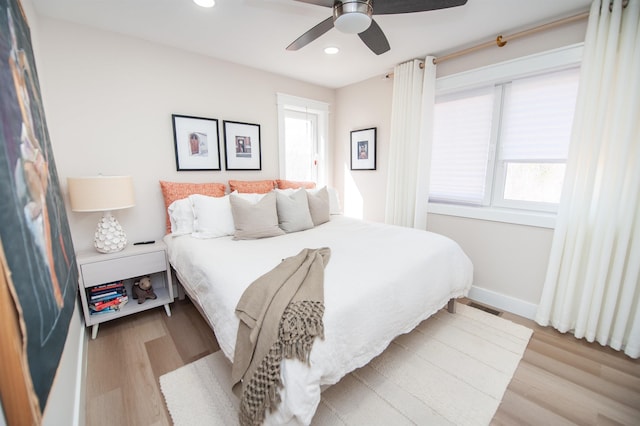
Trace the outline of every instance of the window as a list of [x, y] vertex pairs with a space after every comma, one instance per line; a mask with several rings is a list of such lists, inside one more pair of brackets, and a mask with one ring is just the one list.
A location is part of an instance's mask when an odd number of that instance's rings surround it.
[[285, 179], [304, 181], [315, 181], [317, 178], [317, 167], [315, 167], [316, 155], [318, 151], [317, 128], [318, 116], [315, 114], [311, 114], [288, 109], [284, 109], [285, 156]]
[[[579, 80], [579, 58], [582, 48], [572, 47], [566, 49], [495, 66], [465, 73], [441, 84], [438, 90], [434, 112], [434, 137], [432, 155], [429, 201], [437, 203], [538, 212], [554, 212], [559, 202], [567, 157]], [[545, 56], [549, 60], [545, 67]]]
[[569, 144], [579, 78], [579, 68], [570, 69], [517, 80], [505, 86], [504, 90], [501, 129], [499, 141], [498, 162], [494, 203], [498, 205], [539, 209], [552, 209], [559, 204]]
[[327, 140], [328, 104], [322, 102], [285, 95], [278, 94], [280, 169], [280, 178], [298, 181], [314, 181], [320, 185], [326, 182], [326, 174]]

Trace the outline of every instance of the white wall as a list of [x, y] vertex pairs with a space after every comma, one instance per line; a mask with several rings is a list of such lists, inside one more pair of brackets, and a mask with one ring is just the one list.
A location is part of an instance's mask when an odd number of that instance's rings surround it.
[[[476, 299], [531, 318], [541, 295], [553, 233], [552, 229], [541, 228], [430, 214], [427, 223], [428, 230], [449, 236], [459, 243], [474, 263], [474, 287], [471, 294]], [[384, 221], [389, 136], [391, 115], [392, 81], [384, 81], [382, 76], [339, 89], [336, 95], [338, 115], [335, 130], [337, 147], [334, 152], [334, 183], [340, 192], [347, 194], [359, 194], [365, 198], [359, 210], [359, 200], [351, 201], [353, 208], [344, 212], [369, 220]], [[490, 48], [439, 64], [436, 69], [438, 77], [584, 41], [586, 20], [524, 38], [511, 41], [503, 48]], [[348, 144], [349, 132], [364, 127], [378, 127], [378, 170], [374, 172], [348, 171], [349, 157]]]
[[[130, 241], [159, 240], [164, 234], [164, 207], [158, 180], [226, 183], [230, 179], [261, 179], [279, 177], [276, 92], [314, 99], [334, 104], [335, 91], [284, 77], [159, 45], [133, 38], [41, 17], [42, 50], [41, 55], [47, 71], [45, 76], [47, 117], [60, 177], [66, 189], [66, 177], [102, 174], [108, 175], [125, 174], [134, 176], [136, 207], [115, 212]], [[222, 160], [224, 164], [222, 119], [261, 124], [262, 171], [176, 171], [171, 113], [219, 119]], [[91, 248], [99, 213], [85, 214], [69, 212], [75, 249]], [[330, 139], [333, 134], [332, 114], [330, 116]]]
[[[342, 205], [346, 215], [382, 222], [384, 221], [384, 203], [386, 194], [390, 130], [391, 104], [393, 81], [379, 77], [337, 90], [336, 99], [336, 129], [333, 149], [334, 179], [338, 186], [339, 193], [343, 196]], [[376, 127], [376, 147], [377, 163], [375, 171], [363, 170], [350, 171], [350, 131]]]

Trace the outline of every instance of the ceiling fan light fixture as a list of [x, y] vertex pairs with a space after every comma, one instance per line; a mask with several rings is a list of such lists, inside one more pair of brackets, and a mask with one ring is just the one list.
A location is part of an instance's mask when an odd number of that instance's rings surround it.
[[332, 55], [339, 53], [339, 48], [335, 46], [327, 46], [329, 47], [325, 47], [324, 50], [325, 54]]
[[370, 1], [345, 1], [335, 5], [333, 11], [334, 25], [340, 32], [351, 34], [358, 34], [368, 29], [371, 24], [372, 8]]
[[214, 6], [215, 4], [215, 0], [193, 0], [195, 4], [201, 7], [210, 8]]

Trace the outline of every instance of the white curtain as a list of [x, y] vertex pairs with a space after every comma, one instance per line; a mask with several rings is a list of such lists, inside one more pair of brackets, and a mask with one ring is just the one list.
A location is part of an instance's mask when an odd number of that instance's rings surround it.
[[596, 0], [592, 5], [586, 34], [578, 98], [565, 180], [543, 293], [535, 320], [542, 325], [550, 324], [562, 332], [573, 330], [574, 336], [621, 350], [634, 359], [640, 356], [640, 136], [640, 0], [630, 0], [623, 10], [622, 0], [613, 0], [610, 12], [610, 0]]
[[410, 227], [414, 227], [415, 204], [418, 170], [418, 159], [420, 144], [420, 128], [421, 118], [423, 71], [420, 67], [420, 60], [413, 60], [397, 65], [394, 69], [394, 76], [388, 174], [385, 219], [386, 223]]
[[434, 134], [433, 132], [434, 122], [435, 97], [436, 89], [436, 65], [434, 62], [435, 56], [427, 56], [424, 61], [424, 73], [422, 87], [422, 98], [421, 119], [420, 142], [418, 161], [417, 183], [415, 199], [414, 228], [427, 230], [427, 209], [429, 194], [429, 190], [431, 166], [431, 158]]

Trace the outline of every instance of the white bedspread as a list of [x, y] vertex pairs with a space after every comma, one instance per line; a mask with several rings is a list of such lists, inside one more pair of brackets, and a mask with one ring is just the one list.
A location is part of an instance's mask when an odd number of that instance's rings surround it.
[[202, 309], [212, 325], [221, 348], [228, 359], [232, 360], [238, 324], [234, 311], [243, 292], [256, 278], [278, 265], [283, 258], [295, 255], [304, 248], [330, 247], [332, 255], [325, 271], [325, 339], [314, 343], [310, 358], [312, 368], [294, 360], [284, 361], [282, 368], [284, 388], [280, 410], [267, 418], [269, 424], [309, 424], [320, 400], [320, 386], [335, 383], [347, 373], [364, 365], [384, 350], [397, 335], [409, 332], [418, 324], [444, 306], [450, 298], [466, 295], [472, 282], [473, 268], [469, 259], [457, 244], [444, 236], [424, 231], [356, 220], [341, 216], [332, 216], [331, 221], [309, 230], [271, 238], [235, 241], [228, 237], [213, 239], [197, 239], [190, 236], [165, 236], [170, 260], [187, 292]]

